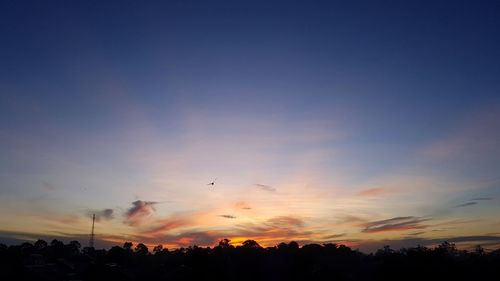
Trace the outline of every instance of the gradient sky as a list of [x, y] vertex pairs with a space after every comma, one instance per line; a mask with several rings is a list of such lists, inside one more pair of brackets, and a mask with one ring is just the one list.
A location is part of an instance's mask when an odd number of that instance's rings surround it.
[[[341, 243], [368, 251], [388, 243], [394, 247], [437, 244], [444, 240], [466, 245], [482, 244], [486, 248], [500, 245], [500, 7], [499, 1], [326, 1], [89, 1], [9, 1], [0, 2], [0, 242], [6, 243], [41, 238], [78, 239], [87, 244], [92, 213], [97, 213], [97, 247], [130, 241], [178, 247], [195, 244], [205, 246], [227, 237], [236, 243], [251, 238], [266, 246], [293, 240], [304, 243]], [[215, 187], [206, 186], [217, 177]]]

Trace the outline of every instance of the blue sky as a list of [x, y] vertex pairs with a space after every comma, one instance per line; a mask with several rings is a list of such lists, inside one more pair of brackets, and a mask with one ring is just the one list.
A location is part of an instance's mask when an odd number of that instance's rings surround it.
[[[282, 240], [324, 242], [335, 236], [337, 240], [360, 248], [381, 241], [414, 241], [413, 234], [426, 241], [467, 236], [496, 236], [500, 231], [500, 222], [495, 216], [498, 212], [500, 153], [500, 98], [500, 33], [499, 4], [493, 1], [305, 1], [5, 1], [0, 4], [0, 155], [0, 222], [6, 239], [56, 235], [74, 237], [88, 233], [88, 213], [113, 209], [98, 228], [103, 241], [144, 240], [174, 246], [196, 243], [207, 245], [227, 236], [236, 242], [250, 237], [269, 245]], [[218, 177], [214, 190], [205, 184]]]

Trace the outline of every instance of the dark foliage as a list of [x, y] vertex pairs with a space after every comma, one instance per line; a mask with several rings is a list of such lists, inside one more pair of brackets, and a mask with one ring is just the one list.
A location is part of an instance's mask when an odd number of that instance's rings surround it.
[[395, 250], [387, 246], [379, 250], [374, 254], [364, 254], [343, 245], [329, 244], [320, 245], [312, 244], [301, 247], [295, 242], [281, 243], [275, 247], [262, 248], [256, 241], [250, 240], [246, 241], [240, 246], [232, 246], [229, 240], [225, 239], [213, 248], [192, 247], [170, 250], [158, 245], [150, 252], [144, 244], [125, 243], [123, 247], [115, 246], [108, 250], [96, 250], [88, 247], [81, 249], [81, 244], [75, 241], [65, 244], [57, 240], [48, 243], [42, 240], [9, 247], [0, 243], [0, 279], [5, 280], [425, 280], [497, 280], [500, 275], [500, 249], [487, 253], [479, 245], [473, 252], [458, 250], [455, 245], [445, 242], [434, 248], [419, 247]]

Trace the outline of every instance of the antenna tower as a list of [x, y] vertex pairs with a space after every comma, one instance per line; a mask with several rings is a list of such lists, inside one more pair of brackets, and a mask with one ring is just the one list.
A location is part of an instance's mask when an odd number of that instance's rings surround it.
[[89, 247], [92, 248], [94, 247], [94, 230], [95, 218], [95, 214], [93, 214], [92, 223], [92, 227], [89, 243]]

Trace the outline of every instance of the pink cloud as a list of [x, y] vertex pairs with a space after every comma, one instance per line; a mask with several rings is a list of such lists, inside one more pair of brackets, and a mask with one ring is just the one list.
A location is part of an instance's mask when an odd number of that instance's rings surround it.
[[160, 221], [155, 224], [155, 226], [146, 231], [145, 230], [142, 234], [144, 235], [153, 236], [163, 235], [162, 234], [177, 228], [182, 227], [188, 225], [190, 221], [188, 219], [178, 218], [168, 218]]
[[243, 201], [239, 201], [234, 204], [234, 207], [238, 209], [248, 210], [252, 209], [247, 203]]
[[372, 188], [361, 191], [356, 194], [357, 196], [366, 197], [374, 197], [382, 195], [389, 194], [395, 191], [395, 189], [391, 188], [385, 188], [379, 187], [381, 188]]
[[422, 155], [432, 160], [472, 160], [481, 161], [485, 158], [491, 158], [495, 159], [500, 154], [500, 150], [498, 144], [500, 140], [500, 124], [498, 121], [500, 118], [500, 110], [493, 108], [487, 108], [474, 114], [460, 126], [445, 137], [437, 140], [426, 147], [421, 151]]

